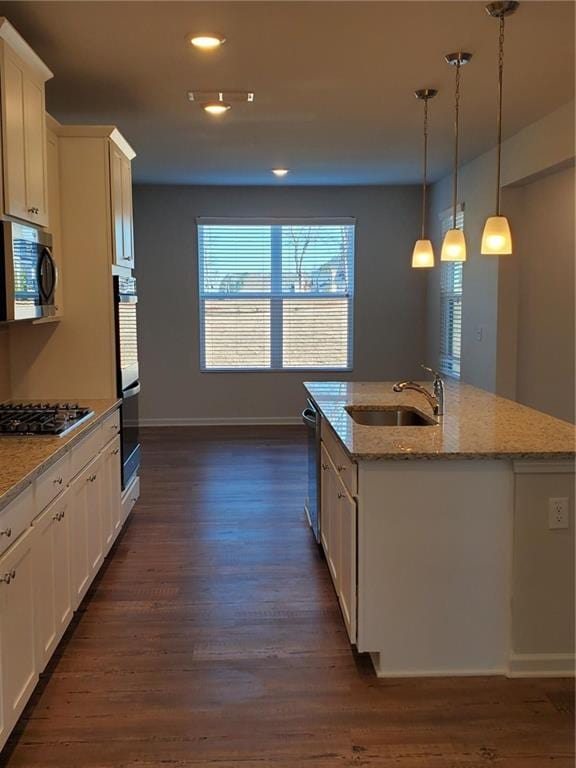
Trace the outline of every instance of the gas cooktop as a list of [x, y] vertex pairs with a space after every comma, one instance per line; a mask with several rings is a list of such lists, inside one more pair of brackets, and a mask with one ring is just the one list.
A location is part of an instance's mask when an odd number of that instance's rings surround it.
[[93, 415], [90, 409], [71, 403], [0, 403], [0, 435], [27, 436], [57, 436], [61, 437]]

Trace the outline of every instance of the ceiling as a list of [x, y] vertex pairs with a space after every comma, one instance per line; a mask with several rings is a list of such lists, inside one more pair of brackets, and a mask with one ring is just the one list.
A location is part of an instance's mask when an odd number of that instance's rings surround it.
[[[196, 184], [358, 184], [411, 183], [419, 181], [422, 109], [412, 94], [415, 88], [436, 87], [440, 92], [431, 104], [430, 157], [432, 179], [450, 170], [454, 71], [444, 61], [443, 54], [460, 49], [472, 51], [473, 60], [462, 72], [462, 160], [470, 159], [493, 146], [495, 140], [497, 24], [475, 0], [448, 2], [276, 2], [272, 0], [259, 2], [97, 2], [69, 0], [65, 2], [0, 2], [0, 9], [55, 72], [47, 87], [47, 109], [62, 122], [115, 123], [137, 151], [133, 174], [138, 182]], [[574, 98], [574, 4], [570, 2], [524, 2], [507, 24], [504, 134], [508, 136]], [[255, 103], [237, 105], [220, 119], [211, 117], [187, 100], [186, 92], [195, 89], [254, 90]], [[200, 53], [186, 43], [187, 32], [213, 30], [226, 35], [227, 42], [218, 52]], [[290, 167], [291, 174], [279, 182], [270, 173], [271, 167]]]

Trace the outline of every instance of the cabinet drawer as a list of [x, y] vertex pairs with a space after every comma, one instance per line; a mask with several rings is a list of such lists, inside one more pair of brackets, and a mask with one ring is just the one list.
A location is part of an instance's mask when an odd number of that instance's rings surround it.
[[70, 471], [70, 478], [75, 477], [99, 452], [102, 446], [102, 424], [90, 432], [88, 436], [70, 450], [70, 456], [71, 467]]
[[353, 496], [357, 496], [357, 466], [355, 462], [351, 460], [331, 428], [324, 419], [322, 419], [321, 428], [321, 437], [342, 481], [346, 487], [349, 493]]
[[57, 495], [65, 489], [70, 479], [70, 454], [66, 454], [63, 458], [58, 461], [38, 478], [36, 482], [36, 514], [40, 514]]
[[26, 490], [19, 494], [16, 499], [6, 506], [0, 513], [0, 554], [4, 553], [30, 525], [35, 514], [33, 490], [31, 485]]
[[123, 494], [121, 502], [121, 519], [123, 523], [130, 513], [140, 495], [140, 479], [137, 475]]
[[106, 418], [101, 427], [102, 431], [101, 436], [101, 448], [105, 445], [119, 433], [120, 429], [120, 413], [118, 409], [112, 414]]

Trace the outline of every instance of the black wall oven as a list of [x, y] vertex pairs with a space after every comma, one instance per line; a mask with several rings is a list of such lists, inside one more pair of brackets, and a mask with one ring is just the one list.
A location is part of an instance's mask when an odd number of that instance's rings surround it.
[[2, 231], [0, 241], [0, 321], [27, 320], [51, 316], [56, 313], [55, 298], [58, 275], [52, 255], [52, 238], [50, 234], [37, 227], [10, 221], [0, 221]]
[[140, 463], [140, 448], [138, 431], [139, 413], [139, 394], [140, 390], [137, 339], [137, 304], [136, 281], [134, 277], [123, 275], [113, 275], [115, 306], [115, 317], [117, 384], [118, 396], [122, 399], [121, 408], [121, 444], [123, 469], [122, 474], [122, 489], [126, 488], [137, 471]]

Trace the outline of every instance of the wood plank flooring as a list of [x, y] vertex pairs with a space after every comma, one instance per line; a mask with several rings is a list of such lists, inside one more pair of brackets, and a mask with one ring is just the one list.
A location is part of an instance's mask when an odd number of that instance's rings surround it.
[[219, 768], [340, 768], [367, 766], [374, 768], [568, 768], [573, 766], [573, 685], [565, 680], [507, 680], [499, 677], [377, 681], [368, 660], [351, 652], [325, 565], [301, 512], [306, 472], [304, 434], [295, 428], [144, 429], [142, 495], [133, 515], [33, 697], [1, 761], [11, 768], [177, 768], [183, 766], [215, 766]]

